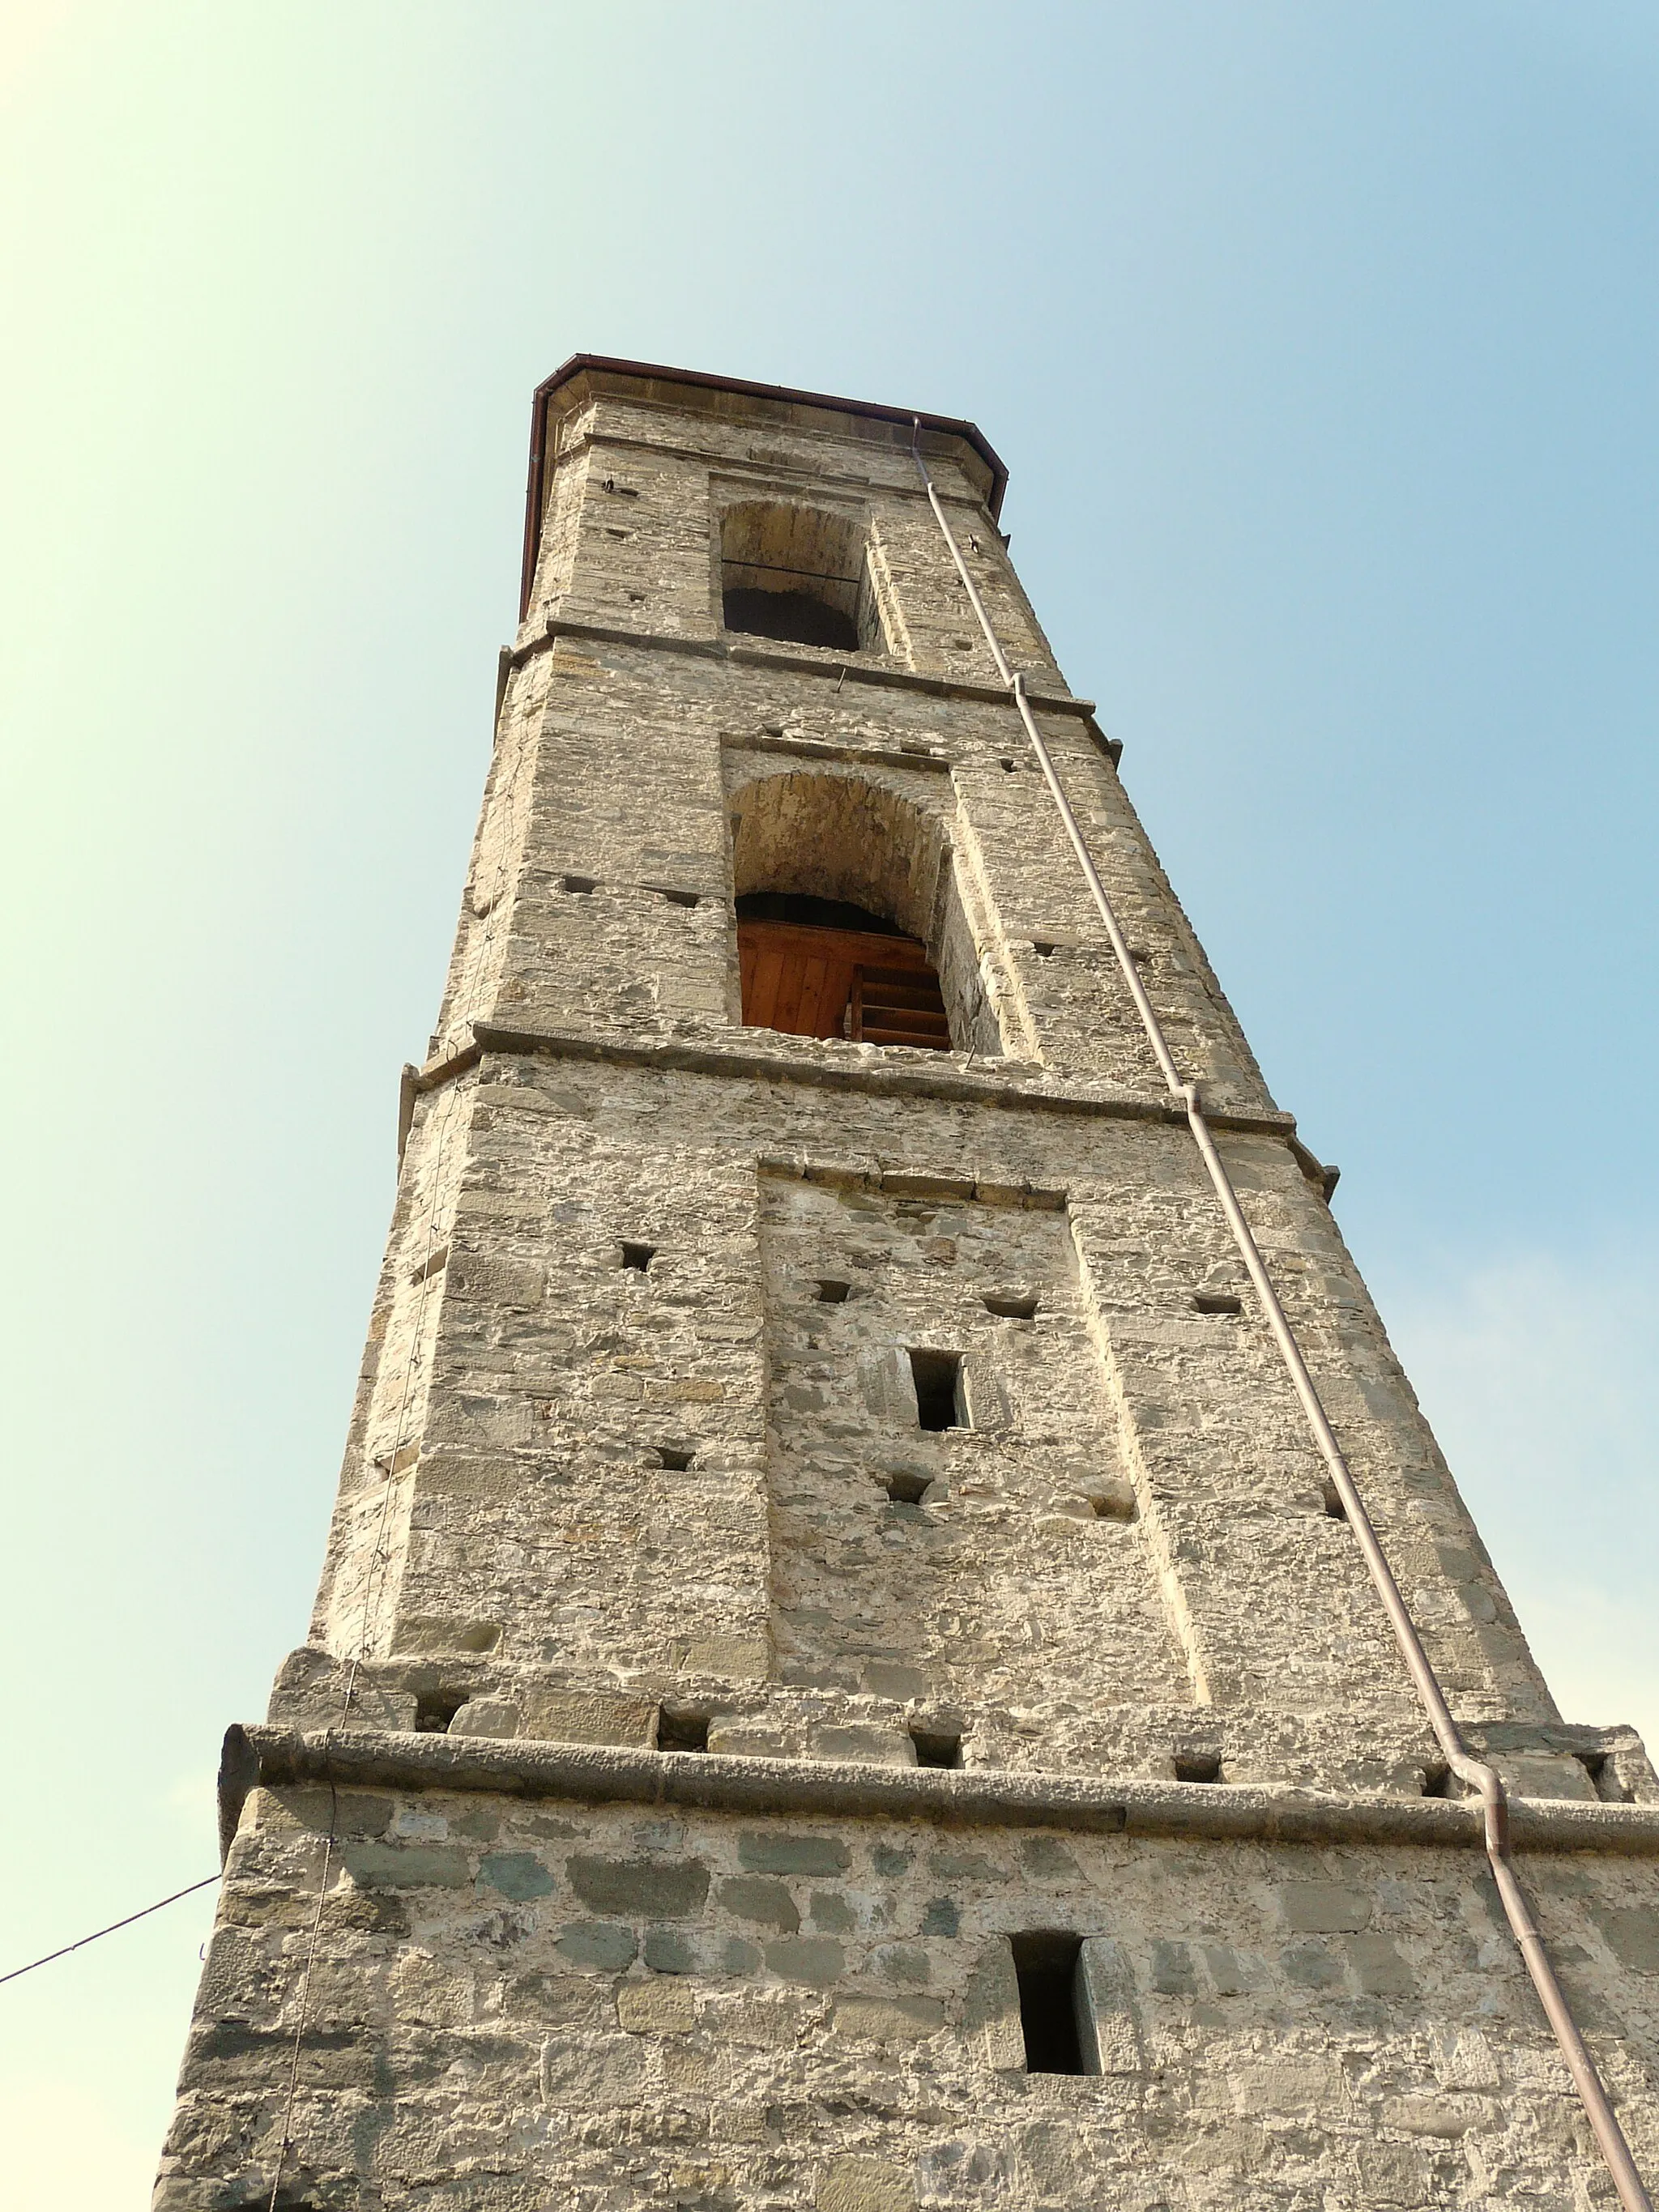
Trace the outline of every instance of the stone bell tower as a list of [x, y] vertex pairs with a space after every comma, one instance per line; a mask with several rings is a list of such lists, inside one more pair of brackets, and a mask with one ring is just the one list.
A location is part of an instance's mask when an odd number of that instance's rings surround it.
[[1632, 1732], [1562, 1722], [1333, 1220], [1324, 1170], [1275, 1103], [1118, 780], [1115, 748], [1060, 675], [997, 532], [1004, 469], [970, 423], [582, 356], [537, 393], [520, 626], [501, 663], [494, 755], [438, 1030], [404, 1085], [398, 1197], [310, 1638], [281, 1668], [267, 1724], [231, 1729], [222, 1778], [226, 1879], [155, 2201], [161, 2212], [789, 2212], [1509, 2205], [1540, 2212], [1616, 2202], [1582, 2095], [1516, 1943], [1503, 1823], [1563, 1996], [1640, 2167], [1659, 2159], [1659, 1789]]

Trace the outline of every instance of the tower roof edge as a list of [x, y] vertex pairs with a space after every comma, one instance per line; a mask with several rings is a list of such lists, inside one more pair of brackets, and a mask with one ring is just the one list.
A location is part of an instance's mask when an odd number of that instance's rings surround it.
[[544, 489], [547, 426], [556, 394], [582, 378], [611, 378], [726, 393], [783, 405], [810, 407], [908, 427], [915, 422], [937, 434], [959, 439], [971, 449], [987, 472], [986, 502], [994, 519], [999, 515], [1008, 478], [1007, 468], [977, 425], [968, 420], [801, 389], [596, 354], [574, 353], [537, 387], [533, 395], [526, 517], [526, 586], [538, 535]]

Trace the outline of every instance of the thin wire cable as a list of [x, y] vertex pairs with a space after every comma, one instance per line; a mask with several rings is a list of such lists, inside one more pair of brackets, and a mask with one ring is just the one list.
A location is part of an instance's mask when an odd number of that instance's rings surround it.
[[155, 1912], [222, 1880], [217, 1872], [73, 1942], [0, 1976], [0, 1985], [66, 1956]]
[[1654, 2212], [1650, 2198], [1588, 2047], [1554, 1972], [1510, 1856], [1508, 1802], [1501, 1778], [1492, 1766], [1473, 1756], [1460, 1731], [1342, 1452], [1202, 1110], [1196, 1085], [1182, 1079], [1029, 702], [1024, 678], [1006, 659], [921, 454], [919, 418], [913, 434], [912, 455], [943, 537], [998, 669], [1011, 692], [1169, 1091], [1182, 1104], [1202, 1160], [1364, 1558], [1434, 1733], [1453, 1771], [1480, 1793], [1485, 1845], [1509, 1923], [1626, 2212]]

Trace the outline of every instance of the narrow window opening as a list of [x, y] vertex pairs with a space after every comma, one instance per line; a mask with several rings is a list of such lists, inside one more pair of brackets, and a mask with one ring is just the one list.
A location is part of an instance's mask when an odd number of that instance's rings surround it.
[[417, 1693], [414, 1726], [417, 1733], [447, 1733], [458, 1713], [469, 1700], [469, 1692], [456, 1689], [439, 1689]]
[[1192, 1302], [1194, 1310], [1200, 1314], [1216, 1316], [1237, 1316], [1243, 1313], [1243, 1301], [1241, 1296], [1228, 1292], [1198, 1292], [1194, 1295]]
[[1632, 1794], [1620, 1777], [1615, 1762], [1610, 1755], [1602, 1751], [1578, 1754], [1598, 1798], [1604, 1802], [1627, 1803], [1632, 1802]]
[[851, 1286], [848, 1281], [834, 1279], [817, 1279], [815, 1284], [813, 1295], [816, 1302], [836, 1304], [845, 1303], [849, 1296]]
[[1032, 1932], [1011, 1938], [1018, 1986], [1027, 2072], [1080, 2075], [1085, 2072], [1078, 2022], [1079, 1978], [1081, 1942], [1077, 1936], [1059, 1932]]
[[1218, 1753], [1198, 1750], [1176, 1751], [1174, 1759], [1175, 1777], [1178, 1781], [1188, 1783], [1215, 1784], [1221, 1780], [1221, 1760]]
[[700, 902], [700, 894], [684, 890], [663, 886], [653, 886], [659, 895], [667, 903], [686, 908], [696, 908]]
[[1455, 1786], [1451, 1769], [1444, 1763], [1433, 1763], [1422, 1769], [1421, 1795], [1426, 1798], [1449, 1798], [1461, 1794]]
[[885, 1494], [891, 1504], [913, 1506], [921, 1505], [933, 1480], [928, 1474], [906, 1470], [890, 1472], [883, 1480]]
[[1326, 1477], [1322, 1491], [1324, 1513], [1328, 1517], [1339, 1521], [1346, 1521], [1347, 1515], [1340, 1493], [1334, 1479]]
[[689, 1471], [694, 1464], [694, 1452], [689, 1449], [659, 1444], [656, 1449], [659, 1465], [665, 1470], [680, 1472]]
[[1137, 1504], [1133, 1490], [1126, 1481], [1088, 1494], [1088, 1502], [1097, 1518], [1127, 1523], [1136, 1519]]
[[982, 1294], [982, 1304], [988, 1311], [997, 1316], [1028, 1321], [1035, 1317], [1040, 1303], [1036, 1293], [1012, 1292], [1002, 1293], [988, 1292]]
[[646, 1243], [624, 1241], [621, 1245], [623, 1268], [641, 1272], [647, 1272], [656, 1254], [656, 1248]]
[[592, 894], [597, 888], [597, 880], [577, 875], [567, 874], [561, 878], [561, 889], [567, 894], [585, 896]]
[[707, 1753], [708, 1746], [709, 1717], [696, 1711], [664, 1706], [659, 1709], [656, 1747], [663, 1752]]
[[963, 1391], [962, 1356], [957, 1352], [913, 1348], [908, 1352], [916, 1400], [919, 1425], [925, 1431], [936, 1431], [969, 1425]]
[[852, 653], [885, 647], [866, 555], [863, 531], [852, 518], [790, 504], [751, 502], [734, 507], [723, 517], [720, 537], [723, 625], [732, 632]]
[[418, 1284], [427, 1280], [444, 1269], [449, 1255], [449, 1246], [446, 1242], [423, 1257], [410, 1271], [410, 1283]]
[[919, 1766], [956, 1770], [962, 1765], [962, 1736], [960, 1732], [932, 1731], [913, 1727], [909, 1731]]

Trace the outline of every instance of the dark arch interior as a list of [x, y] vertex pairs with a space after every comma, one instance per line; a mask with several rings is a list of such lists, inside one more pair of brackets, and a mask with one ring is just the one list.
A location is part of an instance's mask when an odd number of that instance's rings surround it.
[[853, 616], [800, 589], [774, 590], [733, 585], [723, 592], [723, 620], [727, 631], [848, 652], [860, 650], [859, 631]]
[[739, 895], [735, 902], [739, 920], [781, 922], [802, 926], [905, 938], [906, 934], [896, 923], [854, 903], [803, 894], [769, 892]]

